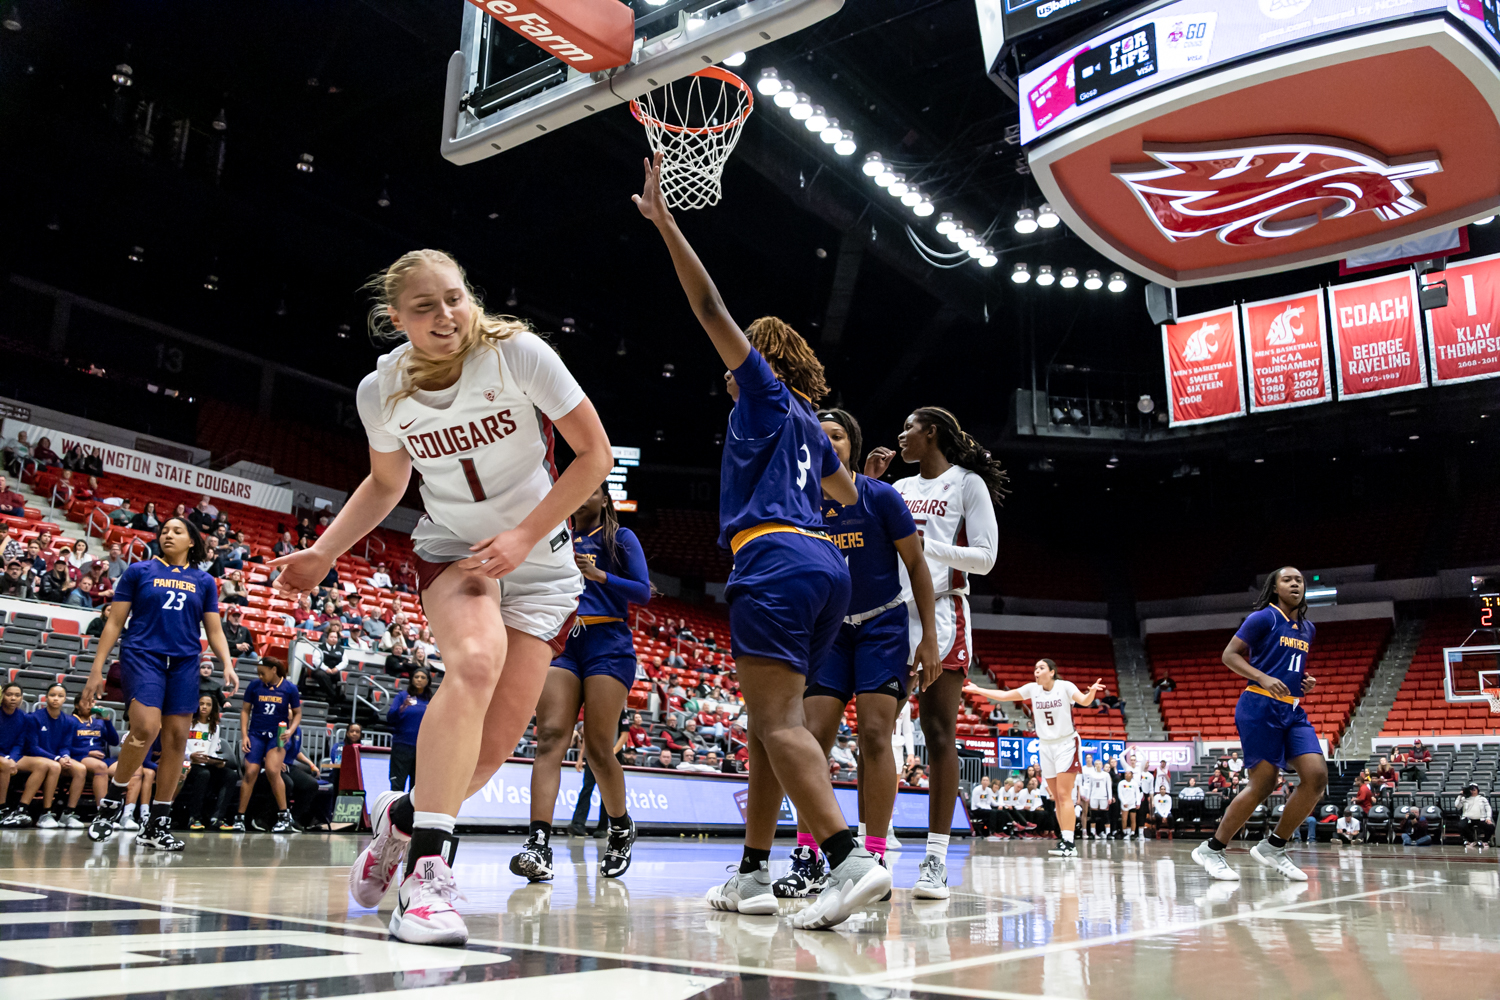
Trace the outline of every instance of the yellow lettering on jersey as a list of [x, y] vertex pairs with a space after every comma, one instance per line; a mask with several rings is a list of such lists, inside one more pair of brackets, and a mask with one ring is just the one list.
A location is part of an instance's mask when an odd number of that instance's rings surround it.
[[156, 577], [151, 582], [153, 587], [186, 591], [190, 593], [196, 593], [196, 585], [192, 582], [188, 580]]
[[1305, 653], [1310, 651], [1310, 645], [1307, 641], [1283, 635], [1280, 639], [1280, 645], [1296, 649]]
[[850, 532], [852, 533], [834, 534], [829, 536], [836, 546], [842, 550], [857, 548], [862, 548], [864, 544], [862, 536], [862, 532]]
[[258, 700], [263, 703], [268, 702], [279, 704], [283, 701], [282, 697], [278, 695], [258, 695]]
[[577, 559], [586, 560], [590, 566], [596, 565], [597, 553], [587, 553], [581, 552], [575, 549], [575, 556]]

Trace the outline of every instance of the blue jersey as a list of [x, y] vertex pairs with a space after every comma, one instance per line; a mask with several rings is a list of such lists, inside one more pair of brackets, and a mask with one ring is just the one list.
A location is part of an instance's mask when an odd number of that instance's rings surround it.
[[574, 556], [581, 556], [606, 573], [608, 578], [603, 584], [586, 578], [583, 593], [580, 598], [577, 612], [580, 618], [614, 618], [624, 622], [628, 603], [647, 604], [651, 595], [649, 575], [643, 550], [634, 533], [626, 528], [618, 528], [615, 535], [616, 558], [612, 558], [603, 541], [603, 525], [586, 534], [574, 531], [572, 538]]
[[117, 746], [120, 741], [117, 733], [110, 720], [93, 714], [86, 720], [80, 720], [74, 715], [75, 727], [72, 748], [72, 756], [76, 759], [81, 759], [93, 751], [98, 751], [108, 757], [110, 747]]
[[824, 498], [824, 515], [830, 537], [847, 559], [852, 584], [848, 613], [855, 615], [881, 607], [900, 598], [899, 557], [894, 546], [895, 541], [909, 537], [916, 533], [915, 522], [903, 498], [893, 486], [858, 474], [856, 481], [859, 499], [848, 507]]
[[56, 719], [52, 718], [44, 706], [28, 714], [26, 721], [26, 755], [55, 760], [63, 756], [71, 756], [77, 721], [73, 716], [60, 713]]
[[740, 396], [730, 415], [721, 466], [720, 546], [728, 549], [738, 533], [768, 522], [814, 531], [823, 530], [821, 479], [835, 472], [841, 465], [817, 418], [811, 402], [778, 380], [760, 353], [752, 348], [748, 357], [733, 373]]
[[282, 678], [275, 686], [268, 686], [257, 678], [247, 686], [243, 695], [244, 704], [250, 708], [249, 732], [274, 738], [280, 724], [289, 724], [291, 711], [301, 705], [300, 691], [291, 681]]
[[6, 757], [15, 762], [25, 755], [27, 713], [19, 708], [8, 714], [0, 708], [0, 757]]
[[1244, 622], [1235, 635], [1249, 646], [1248, 661], [1259, 671], [1284, 683], [1294, 698], [1302, 697], [1302, 685], [1316, 629], [1311, 621], [1291, 621], [1275, 604], [1253, 613]]
[[121, 639], [123, 648], [173, 656], [198, 656], [201, 652], [200, 627], [204, 613], [218, 613], [218, 589], [213, 577], [196, 568], [170, 566], [158, 557], [132, 564], [122, 573], [115, 586], [113, 601], [131, 603], [130, 621]]

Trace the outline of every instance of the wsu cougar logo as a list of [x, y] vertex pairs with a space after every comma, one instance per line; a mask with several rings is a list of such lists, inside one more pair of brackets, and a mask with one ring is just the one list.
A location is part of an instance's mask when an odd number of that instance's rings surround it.
[[1227, 245], [1249, 246], [1302, 232], [1321, 222], [1371, 210], [1388, 223], [1427, 207], [1414, 193], [1407, 179], [1441, 172], [1442, 164], [1432, 152], [1389, 159], [1355, 143], [1324, 136], [1278, 136], [1218, 144], [1144, 145], [1143, 150], [1155, 163], [1115, 166], [1111, 171], [1130, 188], [1160, 231], [1171, 241], [1187, 240], [1213, 231]]
[[1220, 328], [1218, 323], [1206, 323], [1190, 335], [1184, 347], [1183, 358], [1189, 362], [1201, 362], [1209, 360], [1218, 350], [1221, 342], [1216, 338]]
[[1306, 309], [1302, 306], [1291, 306], [1273, 319], [1267, 334], [1267, 344], [1273, 346], [1285, 346], [1293, 343], [1304, 333], [1304, 328], [1299, 325], [1293, 325], [1293, 320], [1301, 315]]

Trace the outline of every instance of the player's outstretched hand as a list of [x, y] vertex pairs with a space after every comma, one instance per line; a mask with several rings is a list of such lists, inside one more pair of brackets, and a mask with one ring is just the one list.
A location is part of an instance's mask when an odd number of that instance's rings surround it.
[[278, 568], [281, 572], [274, 584], [275, 588], [296, 595], [312, 592], [325, 579], [334, 560], [319, 551], [313, 546], [272, 560], [267, 566]]
[[1302, 684], [1302, 691], [1305, 696], [1313, 690], [1317, 682], [1315, 677], [1305, 675]]
[[864, 474], [873, 479], [879, 479], [885, 474], [896, 454], [892, 449], [881, 446], [874, 449], [867, 456], [864, 468]]
[[1088, 692], [1091, 699], [1096, 697], [1105, 692], [1105, 687], [1102, 682], [1102, 678], [1098, 678], [1091, 686]]
[[662, 152], [656, 152], [652, 158], [644, 160], [645, 174], [642, 194], [632, 195], [632, 199], [644, 217], [660, 225], [673, 221], [661, 190], [661, 167], [663, 156]]
[[476, 569], [492, 579], [498, 579], [513, 571], [522, 564], [533, 547], [516, 528], [492, 537], [471, 547], [472, 556], [457, 563], [460, 569]]

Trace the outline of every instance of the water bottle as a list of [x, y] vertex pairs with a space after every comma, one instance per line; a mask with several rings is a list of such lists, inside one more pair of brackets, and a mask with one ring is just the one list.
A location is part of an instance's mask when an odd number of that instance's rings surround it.
[[277, 748], [284, 748], [286, 744], [287, 731], [288, 731], [286, 723], [278, 723], [277, 734]]

